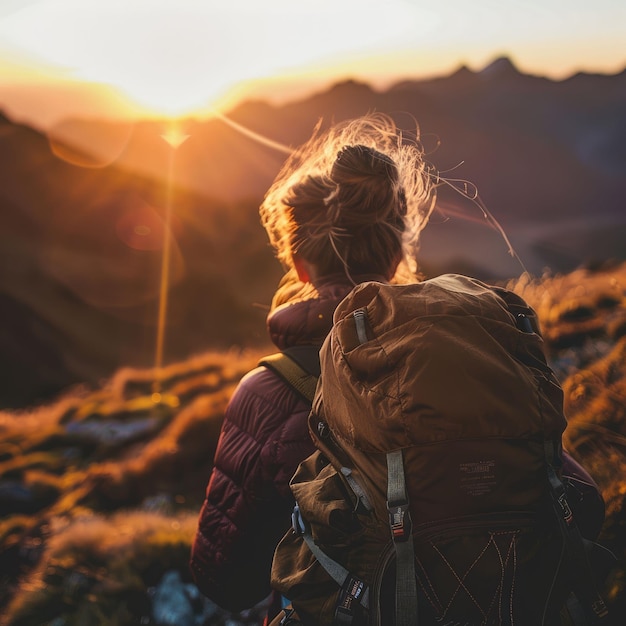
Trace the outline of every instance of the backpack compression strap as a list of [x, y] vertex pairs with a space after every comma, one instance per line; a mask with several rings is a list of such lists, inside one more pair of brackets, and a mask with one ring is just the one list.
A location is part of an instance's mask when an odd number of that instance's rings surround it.
[[[407, 494], [402, 449], [387, 454], [388, 475], [387, 500], [390, 527], [396, 556], [396, 613], [395, 626], [418, 626], [418, 610], [414, 547]], [[352, 624], [354, 616], [354, 606], [358, 601], [366, 610], [369, 606], [369, 589], [367, 585], [330, 557], [316, 544], [297, 504], [292, 515], [292, 527], [295, 533], [301, 536], [319, 563], [341, 589], [333, 623], [339, 626], [348, 626]]]
[[408, 498], [406, 492], [406, 485], [402, 449], [387, 453], [387, 474], [388, 478], [387, 493], [387, 504], [389, 515], [389, 520], [396, 557], [396, 613], [395, 626], [418, 626], [418, 609], [414, 546]]
[[319, 349], [315, 346], [297, 346], [281, 352], [264, 357], [258, 364], [273, 370], [307, 401], [312, 403], [316, 388], [319, 374]]
[[292, 515], [292, 528], [295, 533], [301, 536], [318, 562], [341, 589], [336, 607], [333, 624], [339, 626], [351, 626], [354, 616], [355, 604], [360, 603], [365, 609], [369, 609], [369, 588], [363, 581], [350, 573], [347, 569], [327, 555], [316, 543], [312, 536], [309, 528], [302, 516], [298, 505], [296, 505]]
[[566, 548], [573, 562], [572, 573], [574, 592], [584, 616], [584, 621], [576, 619], [575, 624], [603, 625], [609, 623], [609, 615], [605, 602], [598, 590], [595, 577], [593, 573], [585, 547], [586, 540], [581, 535], [576, 523], [571, 509], [568, 503], [564, 486], [555, 469], [555, 445], [553, 441], [547, 440], [544, 445], [547, 471], [552, 494], [553, 507], [558, 519], [562, 537]]

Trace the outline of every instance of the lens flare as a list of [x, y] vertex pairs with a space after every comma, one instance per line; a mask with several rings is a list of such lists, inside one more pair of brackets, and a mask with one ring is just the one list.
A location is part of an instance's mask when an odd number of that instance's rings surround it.
[[162, 250], [165, 238], [165, 225], [161, 216], [149, 205], [143, 202], [139, 202], [120, 215], [116, 223], [116, 235], [130, 248], [141, 251]]
[[155, 357], [155, 367], [157, 375], [153, 383], [153, 397], [161, 394], [161, 374], [163, 363], [164, 349], [168, 307], [168, 295], [170, 283], [171, 231], [173, 204], [173, 187], [176, 149], [190, 136], [183, 133], [176, 124], [172, 123], [162, 137], [170, 146], [170, 151], [167, 176], [167, 195], [162, 257], [157, 330]]
[[134, 124], [130, 122], [118, 121], [113, 123], [102, 121], [71, 119], [58, 123], [48, 131], [47, 136], [51, 151], [59, 158], [73, 165], [86, 168], [104, 168], [114, 163], [122, 154], [128, 145], [134, 131]]

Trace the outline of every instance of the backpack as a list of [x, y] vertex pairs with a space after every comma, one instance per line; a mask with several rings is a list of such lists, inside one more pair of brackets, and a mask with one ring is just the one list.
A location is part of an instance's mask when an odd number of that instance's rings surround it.
[[[319, 353], [321, 373], [308, 423], [317, 451], [300, 465], [290, 484], [296, 501], [292, 528], [277, 546], [272, 567], [272, 586], [290, 600], [302, 624], [389, 625], [530, 626], [561, 623], [561, 608], [569, 605], [571, 623], [605, 624], [609, 614], [591, 572], [589, 544], [579, 533], [560, 478], [561, 436], [565, 428], [562, 390], [546, 362], [535, 314], [518, 295], [464, 276], [444, 275], [418, 284], [393, 285], [371, 282], [359, 285], [337, 306], [331, 331]], [[291, 355], [267, 364], [288, 380], [300, 379], [300, 394], [311, 397], [316, 376]], [[291, 373], [280, 370], [285, 361]]]

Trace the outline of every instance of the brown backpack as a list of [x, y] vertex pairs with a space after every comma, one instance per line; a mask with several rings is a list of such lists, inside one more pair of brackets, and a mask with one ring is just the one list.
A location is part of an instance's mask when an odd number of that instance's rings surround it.
[[562, 391], [546, 361], [534, 313], [517, 295], [463, 276], [447, 275], [413, 285], [390, 285], [372, 282], [358, 285], [336, 309], [332, 331], [320, 351], [321, 375], [308, 424], [318, 451], [301, 464], [290, 484], [296, 501], [292, 529], [277, 546], [272, 569], [272, 586], [289, 599], [303, 624], [479, 625], [533, 626], [559, 623], [559, 612], [573, 589], [580, 600], [577, 606], [587, 623], [604, 623], [606, 607], [590, 581], [587, 552], [572, 517], [560, 478], [561, 436], [566, 424], [562, 406]]

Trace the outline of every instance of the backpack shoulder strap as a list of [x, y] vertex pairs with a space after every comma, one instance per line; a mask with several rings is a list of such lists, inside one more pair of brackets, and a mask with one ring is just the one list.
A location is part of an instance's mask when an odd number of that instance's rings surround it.
[[308, 402], [312, 404], [320, 372], [319, 357], [319, 348], [315, 346], [296, 346], [285, 351], [266, 356], [259, 361], [259, 365], [267, 367], [275, 372]]

